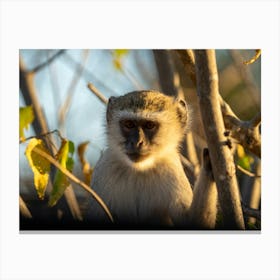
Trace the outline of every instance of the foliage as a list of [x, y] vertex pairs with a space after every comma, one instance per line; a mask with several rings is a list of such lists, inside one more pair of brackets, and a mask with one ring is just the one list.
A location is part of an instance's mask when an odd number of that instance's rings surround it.
[[129, 51], [130, 50], [124, 49], [118, 49], [113, 51], [113, 64], [116, 70], [121, 71], [123, 71], [123, 66], [122, 61], [123, 63], [123, 57], [127, 55]]
[[244, 149], [241, 145], [237, 145], [237, 154], [238, 158], [237, 163], [239, 165], [246, 170], [251, 171], [251, 165], [254, 161], [253, 157], [247, 154]]
[[34, 115], [33, 108], [32, 106], [28, 106], [24, 107], [20, 107], [19, 112], [19, 131], [20, 141], [24, 141], [25, 139], [24, 133], [24, 129], [28, 129], [30, 124], [32, 123], [34, 119]]
[[[51, 156], [51, 152], [47, 149], [42, 139], [32, 137], [26, 149], [25, 155], [34, 174], [34, 186], [37, 192], [39, 199], [44, 199], [46, 189], [49, 181], [50, 173], [50, 162], [44, 157], [40, 153], [40, 151], [46, 153]], [[61, 137], [61, 144], [59, 150], [56, 155], [55, 158], [60, 165], [64, 168], [71, 172], [72, 172], [74, 164], [73, 156], [75, 148], [74, 147], [74, 143]], [[65, 190], [69, 184], [69, 178], [57, 168], [56, 172], [51, 193], [49, 199], [49, 206], [54, 206], [57, 202], [62, 196]]]
[[31, 139], [26, 149], [25, 153], [30, 166], [34, 174], [34, 185], [38, 195], [39, 199], [44, 199], [45, 191], [48, 183], [50, 170], [50, 163], [44, 158], [33, 150], [37, 148], [47, 153], [48, 153], [48, 151], [45, 146], [42, 140], [40, 139], [34, 138], [32, 139]]
[[[55, 158], [57, 159], [61, 166], [72, 172], [74, 164], [73, 156], [74, 150], [74, 143], [65, 139], [62, 139], [61, 146]], [[59, 170], [57, 168], [53, 186], [53, 187], [49, 200], [49, 205], [53, 207], [62, 196], [65, 190], [69, 184], [70, 183], [68, 177], [63, 173]]]

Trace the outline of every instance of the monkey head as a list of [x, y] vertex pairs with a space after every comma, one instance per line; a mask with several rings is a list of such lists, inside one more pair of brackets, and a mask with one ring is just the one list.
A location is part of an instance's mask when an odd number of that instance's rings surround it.
[[129, 165], [139, 169], [144, 169], [154, 164], [155, 160], [159, 160], [169, 154], [172, 156], [172, 152], [177, 151], [180, 143], [186, 131], [187, 126], [188, 112], [187, 106], [184, 100], [168, 96], [156, 91], [135, 91], [119, 97], [110, 97], [106, 111], [108, 143], [109, 147], [114, 147], [114, 151], [118, 153], [122, 160], [125, 158], [125, 162]]

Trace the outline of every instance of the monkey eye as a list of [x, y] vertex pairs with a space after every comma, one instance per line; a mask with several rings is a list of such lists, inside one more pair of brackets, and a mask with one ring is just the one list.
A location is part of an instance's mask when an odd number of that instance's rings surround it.
[[156, 124], [155, 123], [151, 121], [147, 121], [144, 126], [145, 126], [146, 129], [151, 129], [155, 128]]
[[123, 124], [125, 128], [130, 129], [134, 128], [135, 126], [134, 122], [130, 120], [126, 120], [122, 122], [124, 123]]

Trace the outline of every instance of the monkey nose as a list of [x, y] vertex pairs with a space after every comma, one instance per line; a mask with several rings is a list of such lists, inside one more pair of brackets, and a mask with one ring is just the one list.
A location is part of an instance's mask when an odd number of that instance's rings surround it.
[[136, 146], [137, 148], [141, 148], [143, 145], [143, 140], [139, 140], [136, 144]]

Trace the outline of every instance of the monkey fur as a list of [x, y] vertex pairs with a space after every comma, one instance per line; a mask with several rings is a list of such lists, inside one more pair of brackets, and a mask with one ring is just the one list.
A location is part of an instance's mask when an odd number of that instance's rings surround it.
[[[185, 135], [188, 123], [188, 110], [185, 100], [168, 96], [156, 91], [135, 91], [119, 97], [110, 97], [106, 113], [108, 146], [95, 166], [92, 187], [104, 201], [113, 215], [116, 224], [125, 227], [129, 226], [187, 228], [214, 228], [216, 219], [217, 197], [216, 187], [212, 176], [209, 155], [205, 152], [206, 162], [203, 166], [199, 177], [193, 191], [184, 171], [180, 158], [180, 144]], [[89, 220], [93, 220], [97, 224], [105, 224], [108, 220], [103, 210], [97, 203], [93, 202], [90, 207]]]

